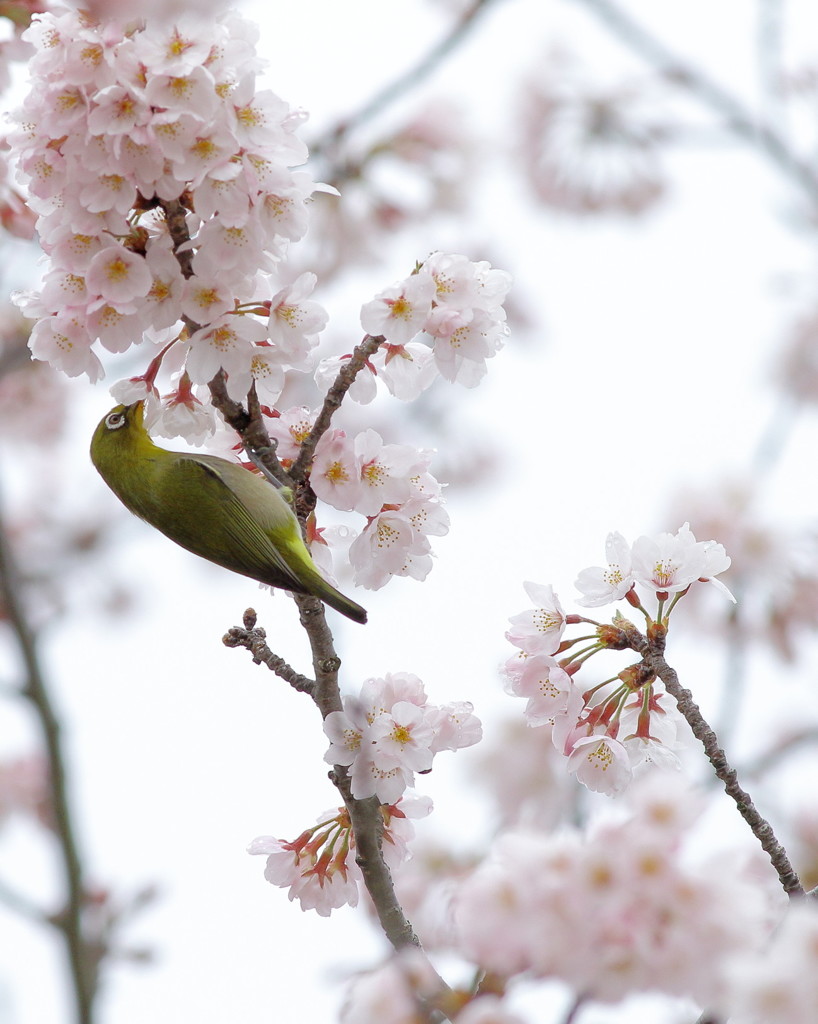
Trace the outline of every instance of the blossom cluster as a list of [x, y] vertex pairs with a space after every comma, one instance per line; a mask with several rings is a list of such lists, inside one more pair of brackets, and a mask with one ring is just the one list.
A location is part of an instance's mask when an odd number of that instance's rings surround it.
[[369, 589], [379, 589], [394, 576], [409, 576], [421, 580], [427, 576], [432, 564], [430, 536], [442, 536], [448, 532], [449, 518], [441, 499], [442, 486], [428, 470], [433, 452], [406, 445], [386, 444], [375, 430], [368, 429], [350, 438], [341, 430], [331, 430], [323, 435], [317, 446], [310, 479], [314, 491], [321, 499], [339, 510], [356, 511], [367, 518], [367, 524], [350, 546], [349, 557], [354, 570], [354, 582]]
[[[508, 692], [527, 699], [525, 718], [530, 726], [550, 725], [552, 740], [559, 751], [567, 757], [567, 766], [587, 788], [612, 794], [627, 787], [636, 771], [650, 764], [677, 768], [678, 729], [682, 721], [675, 702], [654, 675], [646, 676], [636, 664], [585, 690], [576, 681], [580, 669], [591, 655], [606, 649], [623, 649], [628, 646], [624, 627], [631, 626], [623, 617], [606, 626], [580, 615], [566, 615], [552, 586], [527, 582], [524, 589], [536, 606], [511, 618], [506, 637], [519, 650], [503, 665]], [[624, 598], [644, 612], [636, 592], [637, 584], [649, 588], [657, 597], [660, 610], [656, 619], [665, 623], [673, 605], [695, 581], [712, 582], [732, 599], [726, 587], [713, 577], [731, 565], [722, 545], [712, 542], [697, 542], [687, 523], [674, 534], [638, 538], [631, 548], [619, 533], [610, 534], [607, 541], [608, 566], [583, 569], [575, 583], [583, 596], [578, 603], [593, 607]], [[590, 623], [594, 634], [571, 640], [562, 639], [567, 624]], [[565, 654], [575, 643], [590, 642], [580, 653]], [[671, 593], [675, 596], [667, 612], [663, 609]]]
[[[27, 60], [31, 57], [31, 47], [22, 40], [22, 34], [39, 5], [36, 0], [10, 0], [0, 7], [0, 94], [10, 89], [13, 64]], [[19, 238], [31, 239], [34, 234], [35, 216], [11, 181], [12, 171], [6, 155], [7, 144], [4, 136], [0, 142], [0, 229]]]
[[459, 887], [454, 903], [457, 950], [482, 967], [507, 978], [526, 974], [542, 978], [559, 978], [589, 997], [612, 1002], [638, 991], [659, 991], [710, 1005], [723, 988], [725, 967], [731, 958], [754, 953], [763, 942], [770, 923], [774, 877], [769, 877], [769, 891], [759, 884], [755, 863], [737, 864], [735, 858], [715, 857], [705, 863], [692, 863], [683, 837], [700, 812], [700, 802], [679, 781], [663, 779], [638, 787], [634, 811], [623, 820], [612, 820], [587, 833], [569, 832], [547, 836], [530, 833], [507, 833], [498, 840], [489, 858]]
[[586, 607], [597, 607], [623, 599], [637, 584], [647, 588], [665, 601], [669, 594], [682, 595], [695, 581], [709, 582], [734, 602], [731, 592], [716, 576], [730, 567], [731, 561], [722, 545], [714, 541], [697, 541], [686, 522], [675, 534], [663, 533], [655, 537], [641, 536], [631, 546], [619, 532], [611, 532], [606, 539], [607, 566], [581, 570], [575, 584], [582, 596], [577, 603]]
[[[507, 334], [506, 315], [502, 304], [511, 283], [508, 273], [491, 267], [487, 262], [472, 262], [461, 254], [433, 253], [412, 275], [381, 292], [361, 308], [361, 325], [371, 336], [384, 336], [387, 342], [369, 369], [381, 375], [392, 393], [404, 399], [416, 397], [439, 374], [452, 383], [456, 381], [468, 387], [475, 387], [487, 372], [486, 361], [499, 351]], [[374, 382], [363, 379], [356, 392], [358, 399], [366, 401], [374, 394]]]
[[18, 814], [37, 820], [46, 827], [53, 828], [53, 816], [48, 790], [47, 765], [43, 757], [28, 755], [0, 761], [0, 826], [5, 824], [12, 815]]
[[223, 367], [231, 396], [243, 399], [253, 379], [277, 399], [286, 366], [304, 368], [326, 316], [306, 299], [315, 281], [310, 274], [289, 285], [274, 276], [290, 242], [301, 238], [307, 226], [306, 202], [315, 187], [307, 174], [289, 169], [306, 160], [306, 145], [294, 134], [304, 117], [268, 90], [256, 91], [256, 75], [262, 65], [255, 51], [256, 28], [232, 12], [201, 22], [192, 16], [148, 25], [97, 23], [87, 12], [66, 11], [36, 15], [24, 37], [37, 50], [30, 64], [32, 80], [11, 138], [21, 180], [27, 186], [41, 241], [49, 260], [41, 291], [18, 298], [27, 315], [39, 318], [30, 338], [32, 353], [70, 375], [99, 379], [104, 372], [95, 346], [121, 353], [148, 335], [162, 341], [178, 334], [184, 317], [190, 336], [183, 339], [186, 383], [205, 384]]
[[[288, 370], [312, 370], [318, 337], [328, 321], [324, 309], [310, 298], [317, 280], [309, 271], [288, 282], [285, 261], [289, 244], [301, 238], [307, 227], [307, 201], [315, 187], [308, 174], [290, 169], [306, 160], [306, 148], [295, 133], [303, 117], [268, 90], [256, 91], [255, 29], [232, 12], [202, 24], [191, 16], [151, 23], [98, 23], [87, 11], [38, 14], [24, 36], [34, 48], [31, 90], [21, 106], [12, 140], [20, 177], [27, 187], [48, 262], [41, 290], [17, 297], [25, 315], [39, 318], [29, 339], [32, 353], [70, 375], [103, 376], [100, 348], [119, 354], [144, 339], [154, 343], [148, 370], [111, 388], [118, 402], [145, 401], [145, 426], [155, 434], [201, 443], [217, 428], [210, 404], [201, 400], [202, 389], [221, 369], [231, 398], [242, 401], [253, 384], [262, 403], [273, 408], [282, 392]], [[378, 374], [395, 396], [411, 400], [440, 375], [473, 386], [484, 375], [507, 330], [502, 303], [510, 283], [507, 273], [457, 254], [434, 253], [407, 278], [362, 307], [364, 329], [386, 339], [353, 384], [352, 397], [371, 397]], [[351, 437], [334, 429], [323, 435], [316, 450], [311, 483], [317, 495], [338, 509], [358, 512], [368, 520], [349, 550], [356, 584], [378, 590], [395, 575], [424, 579], [432, 567], [431, 538], [449, 530], [439, 482], [428, 472], [432, 453], [386, 443], [372, 429]], [[326, 360], [316, 376], [326, 388], [345, 360]], [[318, 414], [300, 409], [289, 440], [307, 436], [300, 427]], [[174, 387], [160, 399], [156, 382], [160, 370], [173, 374]], [[316, 527], [313, 547], [320, 562], [328, 561], [326, 539]]]
[[[265, 877], [272, 885], [289, 889], [289, 900], [298, 900], [303, 910], [315, 910], [320, 916], [329, 916], [332, 910], [345, 905], [356, 906], [363, 879], [355, 858], [355, 838], [347, 811], [343, 807], [320, 814], [317, 826], [306, 830], [295, 840], [287, 841], [271, 836], [259, 836], [248, 847], [249, 854], [266, 856]], [[382, 850], [387, 865], [393, 870], [410, 856], [409, 844], [414, 836], [414, 829], [409, 819], [426, 817], [432, 810], [431, 799], [407, 792], [393, 803], [381, 807], [384, 828]]]
[[406, 788], [413, 785], [415, 772], [431, 771], [434, 755], [443, 750], [455, 750], [478, 743], [482, 734], [481, 725], [470, 703], [456, 702], [441, 706], [429, 704], [421, 679], [410, 673], [391, 673], [382, 678], [370, 678], [363, 683], [360, 694], [344, 698], [344, 710], [331, 712], [324, 721], [324, 731], [331, 743], [324, 757], [327, 763], [349, 767], [352, 794], [357, 800], [376, 796], [381, 803], [390, 804], [397, 801]]

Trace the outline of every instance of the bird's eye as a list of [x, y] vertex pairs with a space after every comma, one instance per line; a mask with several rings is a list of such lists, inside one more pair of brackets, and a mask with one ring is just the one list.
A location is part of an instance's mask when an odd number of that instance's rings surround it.
[[124, 412], [113, 412], [106, 417], [105, 422], [107, 428], [113, 430], [120, 428], [125, 424], [126, 418]]

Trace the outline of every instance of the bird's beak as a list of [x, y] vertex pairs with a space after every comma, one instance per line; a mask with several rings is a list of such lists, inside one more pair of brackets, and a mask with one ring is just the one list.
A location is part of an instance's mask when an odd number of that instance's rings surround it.
[[144, 400], [140, 400], [127, 407], [129, 418], [136, 426], [142, 426], [144, 417]]

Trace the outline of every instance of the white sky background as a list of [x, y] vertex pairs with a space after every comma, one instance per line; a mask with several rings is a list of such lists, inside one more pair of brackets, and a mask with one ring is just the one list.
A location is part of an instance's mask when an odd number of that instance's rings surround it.
[[[340, 623], [337, 634], [347, 687], [392, 670], [420, 674], [433, 700], [472, 699], [486, 725], [523, 707], [503, 695], [494, 669], [506, 654], [505, 619], [526, 606], [521, 580], [553, 581], [568, 604], [576, 571], [601, 560], [606, 532], [617, 528], [630, 538], [671, 524], [661, 521], [668, 493], [679, 484], [704, 485], [744, 468], [775, 404], [767, 378], [782, 324], [812, 292], [810, 239], [791, 224], [791, 194], [759, 158], [740, 146], [675, 149], [669, 157], [670, 197], [642, 221], [602, 217], [583, 221], [533, 209], [507, 167], [512, 153], [488, 153], [494, 168], [475, 196], [481, 215], [457, 241], [475, 259], [487, 258], [511, 271], [535, 326], [492, 361], [487, 382], [474, 393], [451, 387], [464, 433], [480, 431], [505, 464], [490, 483], [450, 497], [452, 533], [434, 544], [439, 560], [425, 584], [398, 580], [377, 595], [355, 594], [370, 610], [369, 626]], [[250, 603], [258, 609], [274, 649], [307, 671], [306, 649], [289, 599], [259, 594], [254, 584], [201, 563], [125, 517], [111, 575], [130, 577], [139, 589], [138, 615], [111, 623], [80, 606], [47, 645], [48, 660], [65, 718], [82, 846], [95, 879], [125, 892], [155, 881], [161, 897], [122, 938], [155, 949], [155, 966], [110, 970], [100, 1024], [330, 1023], [334, 1018], [345, 970], [370, 965], [384, 945], [353, 910], [336, 911], [328, 921], [303, 912], [262, 879], [263, 859], [246, 856], [246, 843], [265, 832], [292, 838], [335, 802], [326, 774], [318, 715], [308, 701], [219, 641]], [[290, 103], [310, 109], [312, 126], [330, 124], [425, 51], [447, 23], [433, 3], [302, 0], [299, 4], [251, 5], [242, 9], [263, 22], [261, 52], [272, 62], [267, 83]], [[516, 75], [559, 41], [606, 74], [631, 64], [576, 4], [536, 0], [500, 1], [421, 95], [462, 97], [475, 126], [504, 139]], [[654, 2], [631, 2], [677, 50], [695, 56], [727, 85], [753, 92], [754, 6], [745, 0]], [[60, 1024], [67, 1019], [58, 956], [40, 933], [5, 915], [0, 920], [0, 1024]], [[320, 295], [354, 335], [356, 308], [453, 233], [426, 225], [339, 293]], [[418, 788], [436, 801], [432, 830], [473, 836], [485, 825], [467, 814], [479, 805], [457, 788], [468, 773], [469, 752], [442, 756]], [[814, 517], [815, 497], [800, 468], [814, 463], [815, 420], [804, 420], [770, 482], [770, 512], [795, 521]], [[113, 501], [83, 454], [94, 425], [110, 404], [105, 390], [76, 381], [76, 500], [93, 490], [100, 504]], [[22, 828], [14, 827], [0, 846], [0, 877], [21, 878], [32, 895], [51, 891], [52, 865]], [[695, 693], [706, 712], [711, 705], [706, 660], [680, 654], [675, 663], [696, 665]], [[14, 721], [8, 750], [29, 749], [27, 724]], [[800, 39], [818, 47], [818, 15]], [[398, 107], [403, 115], [414, 108], [417, 93]]]

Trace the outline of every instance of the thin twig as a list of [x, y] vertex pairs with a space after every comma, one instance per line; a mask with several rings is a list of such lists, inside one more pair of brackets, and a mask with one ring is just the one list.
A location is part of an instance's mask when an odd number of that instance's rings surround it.
[[741, 774], [753, 778], [760, 778], [790, 757], [797, 755], [802, 749], [818, 745], [818, 727], [808, 727], [798, 732], [781, 737], [778, 743], [753, 760], [746, 762]]
[[65, 903], [59, 913], [49, 918], [63, 935], [68, 959], [77, 1024], [92, 1024], [98, 977], [98, 953], [85, 938], [83, 927], [83, 911], [85, 903], [84, 874], [69, 801], [66, 762], [62, 744], [61, 729], [40, 665], [35, 634], [30, 625], [21, 600], [23, 588], [4, 525], [0, 519], [0, 588], [8, 622], [17, 641], [26, 676], [20, 692], [31, 704], [42, 731], [46, 752], [53, 825], [61, 862], [66, 893]]
[[224, 645], [231, 648], [243, 647], [252, 653], [254, 664], [265, 664], [268, 668], [298, 691], [313, 695], [316, 685], [315, 681], [297, 672], [282, 658], [272, 652], [266, 642], [266, 630], [256, 627], [256, 614], [253, 608], [248, 608], [243, 615], [243, 627], [231, 627], [223, 638]]

